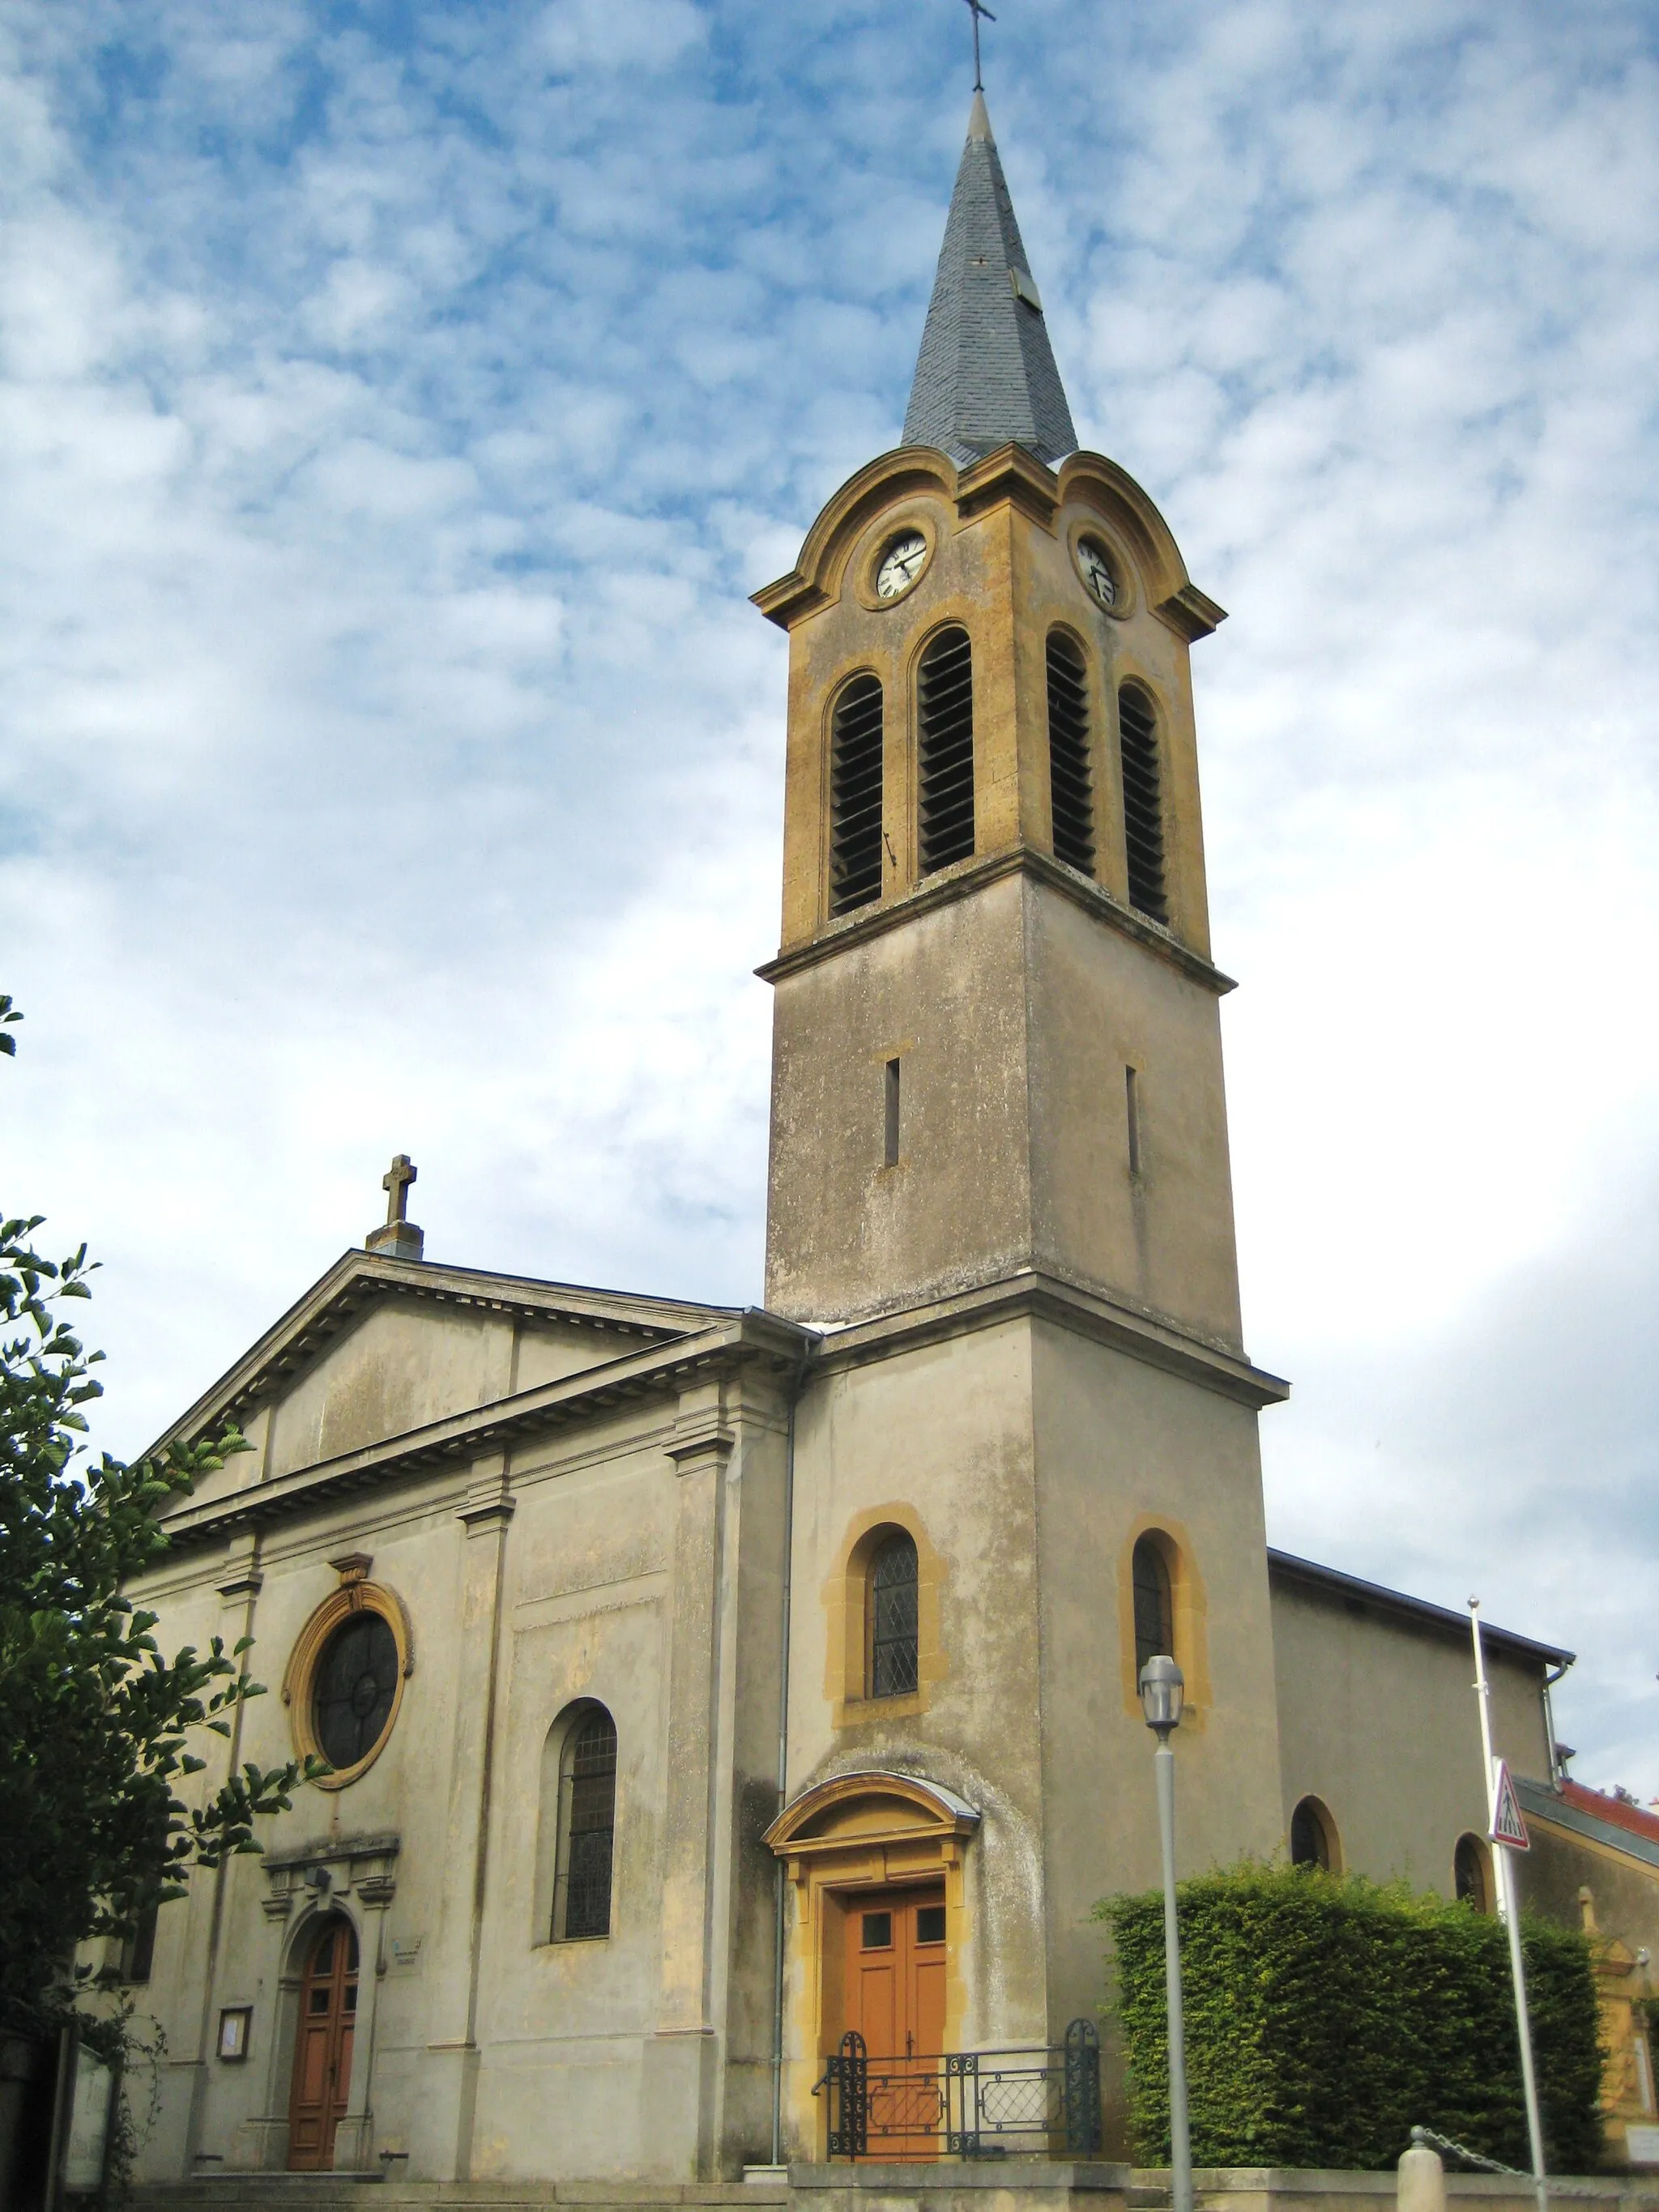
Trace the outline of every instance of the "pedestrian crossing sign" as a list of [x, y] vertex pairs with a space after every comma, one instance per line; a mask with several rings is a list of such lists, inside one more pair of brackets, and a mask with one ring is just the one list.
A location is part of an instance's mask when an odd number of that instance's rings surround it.
[[1529, 1850], [1529, 1840], [1515, 1785], [1505, 1761], [1498, 1761], [1492, 1834], [1492, 1841], [1519, 1852]]

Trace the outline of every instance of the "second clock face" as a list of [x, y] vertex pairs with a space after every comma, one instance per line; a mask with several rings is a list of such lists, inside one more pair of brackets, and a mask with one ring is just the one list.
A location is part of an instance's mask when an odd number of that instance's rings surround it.
[[1112, 609], [1117, 605], [1121, 594], [1113, 566], [1104, 547], [1096, 539], [1085, 537], [1078, 542], [1076, 551], [1077, 562], [1085, 583], [1093, 595], [1104, 608]]
[[927, 540], [919, 531], [908, 531], [896, 537], [882, 552], [876, 571], [875, 586], [878, 599], [893, 599], [905, 592], [918, 580], [928, 561]]

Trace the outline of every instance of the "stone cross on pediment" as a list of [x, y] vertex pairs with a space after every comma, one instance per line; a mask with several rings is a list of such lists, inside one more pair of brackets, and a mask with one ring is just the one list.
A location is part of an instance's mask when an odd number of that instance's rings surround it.
[[393, 1158], [388, 1172], [382, 1179], [382, 1188], [389, 1194], [386, 1218], [387, 1226], [404, 1221], [407, 1218], [408, 1188], [417, 1178], [417, 1170], [409, 1156], [400, 1153]]
[[417, 1261], [423, 1256], [423, 1236], [420, 1229], [407, 1218], [409, 1187], [417, 1179], [417, 1170], [409, 1156], [400, 1152], [393, 1158], [387, 1173], [382, 1178], [382, 1187], [388, 1194], [386, 1221], [370, 1232], [365, 1241], [368, 1250], [380, 1256]]

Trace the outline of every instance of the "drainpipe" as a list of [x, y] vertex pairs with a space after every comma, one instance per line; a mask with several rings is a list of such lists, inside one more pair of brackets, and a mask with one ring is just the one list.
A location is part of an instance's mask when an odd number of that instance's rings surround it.
[[[781, 1814], [787, 1802], [793, 1565], [793, 1534], [797, 1410], [817, 1339], [808, 1334], [802, 1342], [789, 1387], [785, 1468], [776, 1788], [778, 1814]], [[781, 1858], [775, 1862], [774, 2008], [772, 2053], [772, 2124], [771, 2163], [775, 2167], [782, 2164], [782, 2099], [785, 2002], [785, 1953], [787, 1926], [787, 1869]]]
[[1551, 1688], [1565, 1676], [1574, 1662], [1574, 1656], [1570, 1654], [1554, 1672], [1546, 1671], [1542, 1680], [1541, 1698], [1546, 1730], [1548, 1767], [1552, 1788], [1558, 1788], [1567, 1777], [1558, 1758], [1558, 1745], [1553, 1718]]

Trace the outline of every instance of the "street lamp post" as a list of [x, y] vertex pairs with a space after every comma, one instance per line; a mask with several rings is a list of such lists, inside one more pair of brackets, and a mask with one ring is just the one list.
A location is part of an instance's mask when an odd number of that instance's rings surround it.
[[1175, 1761], [1169, 1737], [1179, 1724], [1184, 1696], [1184, 1676], [1173, 1657], [1159, 1654], [1150, 1658], [1139, 1674], [1139, 1691], [1146, 1724], [1158, 1737], [1154, 1763], [1160, 1834], [1164, 1903], [1170, 2116], [1170, 2120], [1172, 2212], [1193, 2212], [1193, 2190], [1185, 2061], [1175, 1857]]

